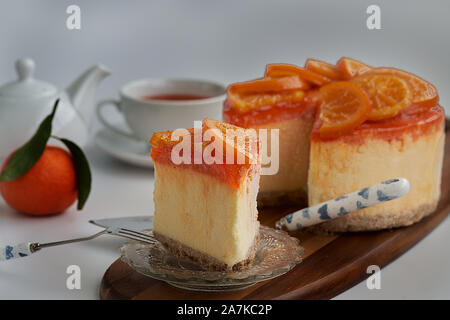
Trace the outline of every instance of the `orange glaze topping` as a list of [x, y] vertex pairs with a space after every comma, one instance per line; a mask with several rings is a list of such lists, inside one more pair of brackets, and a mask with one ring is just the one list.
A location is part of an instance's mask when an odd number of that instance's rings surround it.
[[[216, 120], [204, 119], [200, 135], [204, 135], [206, 129], [218, 129], [227, 140], [230, 136], [225, 134], [226, 129], [237, 130], [233, 132], [239, 137], [234, 141], [245, 141], [244, 145], [236, 143], [235, 147], [229, 148], [224, 140], [219, 136], [214, 136], [208, 141], [201, 141], [201, 149], [194, 148], [194, 129], [187, 129], [187, 132], [177, 141], [172, 140], [172, 135], [173, 131], [158, 132], [154, 133], [150, 141], [152, 147], [150, 155], [155, 163], [163, 164], [184, 169], [191, 169], [214, 177], [227, 184], [234, 189], [238, 189], [241, 183], [242, 178], [246, 176], [254, 163], [251, 159], [256, 159], [255, 161], [259, 162], [258, 154], [259, 152], [259, 142], [255, 135], [247, 134], [247, 130], [228, 124], [220, 123]], [[190, 139], [190, 155], [188, 163], [175, 164], [172, 158], [172, 150], [184, 137]], [[204, 158], [204, 151], [211, 142], [218, 138], [223, 147], [223, 154], [222, 163], [216, 163], [206, 164]], [[238, 154], [243, 155], [244, 163], [238, 161]], [[201, 159], [201, 163], [195, 163], [194, 158]], [[227, 159], [233, 158], [233, 163], [227, 163]], [[183, 155], [181, 151], [180, 158]]]
[[321, 120], [317, 115], [311, 135], [311, 141], [342, 141], [348, 143], [354, 143], [359, 144], [363, 143], [366, 137], [370, 137], [388, 140], [389, 141], [402, 139], [404, 133], [410, 133], [415, 138], [428, 134], [437, 130], [442, 130], [445, 122], [444, 110], [440, 105], [430, 108], [425, 108], [415, 105], [408, 106], [399, 114], [393, 117], [377, 121], [367, 121], [362, 124], [351, 132], [342, 136], [331, 138], [325, 138], [320, 136], [319, 130], [321, 126]]
[[[311, 139], [332, 140], [341, 138], [350, 141], [358, 141], [367, 134], [375, 135], [388, 139], [401, 138], [401, 132], [410, 131], [417, 135], [431, 128], [441, 127], [444, 122], [443, 110], [438, 104], [439, 99], [436, 88], [418, 76], [404, 71], [392, 68], [375, 68], [349, 58], [344, 57], [335, 65], [312, 59], [307, 60], [304, 68], [286, 64], [271, 64], [266, 66], [266, 72], [263, 79], [229, 85], [228, 97], [224, 104], [223, 113], [223, 120], [247, 128], [262, 126], [286, 120], [294, 119], [308, 115], [316, 115], [315, 128]], [[356, 92], [360, 93], [360, 99], [350, 99]], [[292, 81], [298, 76], [299, 83]], [[365, 94], [369, 100], [363, 98], [361, 94]], [[350, 126], [353, 131], [348, 133]], [[277, 85], [272, 85], [275, 80]], [[315, 112], [316, 106], [319, 112]]]
[[245, 128], [250, 128], [256, 126], [262, 126], [270, 123], [296, 119], [315, 112], [316, 107], [320, 106], [321, 100], [319, 90], [311, 90], [306, 92], [305, 97], [300, 102], [280, 102], [274, 105], [263, 106], [243, 113], [238, 110], [228, 99], [224, 101], [223, 110], [223, 121], [229, 123]]

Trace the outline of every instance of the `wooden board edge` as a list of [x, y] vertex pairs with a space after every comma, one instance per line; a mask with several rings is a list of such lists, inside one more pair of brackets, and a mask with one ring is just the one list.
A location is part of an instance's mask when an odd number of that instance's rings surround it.
[[[438, 212], [430, 216], [426, 217], [423, 221], [411, 226], [392, 231], [392, 233], [398, 232], [388, 240], [382, 242], [364, 255], [360, 255], [353, 262], [321, 279], [299, 289], [277, 297], [274, 299], [330, 299], [342, 293], [368, 278], [371, 275], [366, 272], [368, 265], [378, 265], [381, 269], [390, 264], [413, 247], [434, 230], [439, 224], [445, 220], [450, 211], [450, 203]], [[350, 239], [355, 235], [350, 234], [346, 234], [332, 242], [315, 253], [322, 255], [326, 255], [354, 240]], [[392, 250], [395, 252], [391, 255], [385, 255], [386, 250]], [[330, 283], [334, 283], [336, 285], [330, 288]], [[415, 237], [409, 237], [414, 233]], [[314, 258], [314, 254], [309, 258]], [[322, 294], [318, 295], [319, 291]]]

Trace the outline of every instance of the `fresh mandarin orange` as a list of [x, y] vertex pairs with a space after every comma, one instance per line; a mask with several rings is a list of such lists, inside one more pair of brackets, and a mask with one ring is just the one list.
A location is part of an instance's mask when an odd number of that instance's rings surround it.
[[363, 63], [353, 59], [345, 57], [342, 57], [338, 62], [336, 66], [343, 79], [348, 80], [349, 80], [370, 70], [372, 68], [371, 67]]
[[[65, 150], [56, 146], [47, 146], [41, 157], [30, 170], [15, 180], [0, 182], [0, 191], [7, 204], [16, 210], [31, 215], [47, 215], [59, 213], [71, 206], [77, 200], [77, 188], [75, 168], [70, 154]], [[10, 154], [2, 166], [2, 171], [6, 166], [12, 154]]]
[[369, 71], [351, 80], [368, 94], [372, 105], [372, 109], [368, 119], [371, 120], [380, 120], [393, 117], [403, 110], [406, 107], [411, 104], [412, 98], [412, 92], [406, 80], [391, 73], [380, 73]]
[[366, 93], [354, 83], [343, 81], [338, 82], [333, 82], [320, 88], [320, 92], [323, 100], [320, 110], [320, 118], [322, 122], [319, 132], [321, 137], [330, 138], [339, 136], [350, 132], [361, 124], [366, 121], [371, 110], [371, 105], [368, 97]]

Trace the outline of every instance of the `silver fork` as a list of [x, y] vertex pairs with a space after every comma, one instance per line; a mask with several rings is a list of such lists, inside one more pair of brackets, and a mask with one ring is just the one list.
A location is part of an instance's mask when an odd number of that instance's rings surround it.
[[15, 245], [7, 245], [3, 247], [0, 247], [0, 261], [10, 260], [16, 258], [25, 257], [42, 249], [45, 248], [67, 244], [72, 243], [90, 240], [99, 237], [100, 235], [107, 234], [119, 236], [125, 238], [150, 244], [154, 244], [157, 240], [147, 234], [129, 229], [123, 228], [107, 228], [99, 232], [90, 236], [47, 243], [23, 243]]

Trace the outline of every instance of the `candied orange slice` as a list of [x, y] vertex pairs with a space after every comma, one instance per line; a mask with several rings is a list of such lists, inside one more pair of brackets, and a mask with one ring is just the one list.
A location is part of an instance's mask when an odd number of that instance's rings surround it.
[[[228, 184], [233, 188], [237, 189], [242, 181], [242, 177], [247, 173], [250, 166], [259, 163], [259, 143], [255, 129], [245, 129], [229, 124], [222, 123], [216, 120], [205, 118], [202, 123], [201, 136], [202, 134], [201, 148], [197, 149], [198, 144], [195, 140], [195, 133], [193, 128], [178, 132], [176, 140], [172, 140], [177, 130], [173, 131], [158, 132], [154, 133], [150, 141], [152, 146], [151, 153], [151, 157], [155, 163], [180, 166], [184, 168], [188, 168], [214, 177]], [[182, 151], [191, 153], [187, 155], [188, 162], [174, 162], [173, 151], [176, 145], [187, 137], [191, 147]], [[218, 141], [220, 151], [220, 144], [222, 144], [222, 151], [220, 155], [215, 153], [216, 148], [211, 148], [212, 141]], [[196, 156], [201, 156], [201, 163], [195, 163]], [[181, 152], [179, 148], [175, 153]], [[203, 139], [206, 137], [210, 139]], [[220, 156], [223, 157], [221, 161]], [[217, 160], [221, 162], [215, 162]]]
[[338, 61], [337, 65], [337, 69], [343, 79], [348, 80], [349, 80], [370, 70], [372, 68], [371, 67], [363, 63], [353, 59], [345, 57], [343, 57]]
[[301, 79], [296, 76], [285, 76], [287, 77], [273, 78], [264, 78], [246, 82], [234, 83], [228, 87], [228, 93], [251, 93], [272, 92], [276, 92], [288, 90], [305, 90], [309, 89], [308, 83]]
[[260, 108], [266, 106], [271, 106], [275, 105], [280, 102], [298, 102], [302, 101], [305, 95], [305, 92], [301, 90], [289, 90], [291, 91], [278, 92], [256, 93], [247, 94], [243, 94], [228, 92], [227, 99], [240, 113], [244, 113], [254, 109]]
[[356, 77], [352, 81], [365, 91], [369, 97], [372, 105], [372, 109], [368, 119], [371, 120], [379, 120], [393, 117], [403, 110], [407, 106], [411, 104], [412, 92], [406, 80], [390, 73], [383, 73], [371, 72], [369, 71], [360, 76]]
[[320, 88], [323, 101], [320, 110], [320, 117], [322, 124], [319, 130], [320, 136], [325, 138], [336, 137], [348, 133], [366, 121], [371, 111], [371, 105], [368, 96], [359, 86], [352, 82], [341, 81], [337, 82], [333, 82]]
[[[242, 128], [231, 124], [218, 121], [213, 119], [206, 118], [203, 119], [202, 128], [204, 133], [209, 130], [208, 135], [222, 141], [224, 145], [223, 151], [227, 152], [231, 152], [232, 158], [236, 156], [236, 161], [240, 156], [245, 162], [243, 163], [250, 163], [258, 160], [257, 155], [258, 157], [259, 144], [256, 131], [253, 129]], [[216, 129], [221, 133], [217, 135], [215, 131], [209, 129]]]
[[232, 84], [228, 88], [227, 93], [227, 97], [230, 103], [234, 105], [239, 112], [243, 113], [264, 106], [272, 106], [282, 101], [289, 102], [294, 102], [301, 101], [304, 96], [304, 90], [309, 89], [310, 85], [297, 76], [289, 76], [291, 77], [271, 78], [267, 78], [246, 82]]
[[309, 70], [316, 73], [324, 76], [332, 80], [341, 80], [342, 78], [336, 66], [327, 63], [319, 60], [311, 59], [307, 59], [306, 63], [305, 64], [305, 69]]
[[314, 85], [321, 86], [331, 82], [331, 79], [315, 72], [293, 65], [287, 64], [268, 64], [266, 67], [265, 76], [268, 77], [274, 78], [290, 76], [296, 76], [305, 81], [309, 83]]
[[153, 134], [149, 142], [149, 144], [153, 146], [152, 150], [158, 147], [161, 147], [167, 145], [172, 145], [172, 146], [177, 144], [182, 140], [182, 136], [187, 135], [191, 135], [194, 133], [193, 129], [187, 129], [187, 130], [181, 137], [179, 134], [179, 138], [174, 140], [172, 139], [172, 135], [173, 131], [169, 131], [157, 132], [153, 133]]
[[412, 91], [412, 104], [418, 105], [425, 108], [429, 108], [433, 107], [438, 104], [439, 99], [438, 95], [437, 90], [434, 86], [425, 80], [415, 75], [402, 70], [397, 69], [393, 68], [379, 68], [371, 70], [373, 73], [382, 74], [392, 74], [398, 76], [407, 81]]

